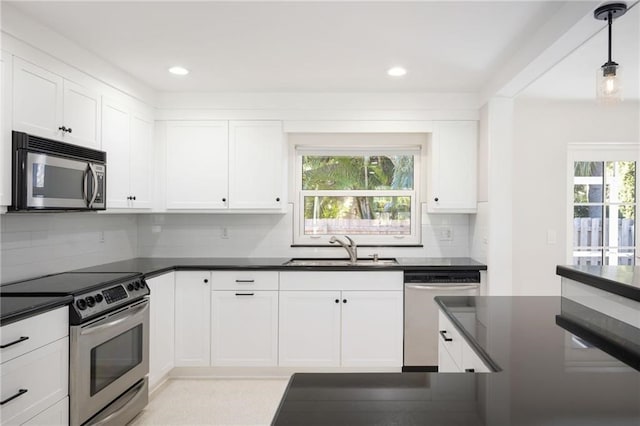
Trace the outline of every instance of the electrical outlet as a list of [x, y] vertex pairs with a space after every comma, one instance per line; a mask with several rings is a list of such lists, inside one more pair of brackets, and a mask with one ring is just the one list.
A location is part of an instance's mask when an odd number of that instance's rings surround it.
[[222, 227], [221, 230], [221, 238], [224, 239], [229, 239], [228, 227]]
[[100, 231], [99, 236], [99, 243], [104, 243], [105, 241], [105, 236], [104, 231]]
[[441, 227], [439, 230], [439, 240], [442, 241], [452, 241], [453, 239], [453, 232], [451, 227]]

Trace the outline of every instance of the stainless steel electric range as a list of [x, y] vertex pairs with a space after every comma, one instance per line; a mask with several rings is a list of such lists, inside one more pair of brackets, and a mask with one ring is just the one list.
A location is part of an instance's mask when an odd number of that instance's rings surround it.
[[149, 288], [139, 273], [62, 273], [31, 280], [3, 285], [0, 289], [1, 297], [72, 295], [74, 299], [70, 309], [70, 379], [69, 383], [70, 405], [70, 422], [72, 426], [89, 425], [124, 425], [134, 417], [148, 404], [149, 340]]

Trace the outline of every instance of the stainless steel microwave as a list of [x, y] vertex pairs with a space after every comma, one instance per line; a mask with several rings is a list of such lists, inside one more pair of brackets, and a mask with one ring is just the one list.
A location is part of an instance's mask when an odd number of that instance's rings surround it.
[[61, 210], [89, 211], [106, 209], [106, 152], [48, 139], [20, 132], [12, 131], [12, 205], [9, 210], [14, 211], [32, 211]]

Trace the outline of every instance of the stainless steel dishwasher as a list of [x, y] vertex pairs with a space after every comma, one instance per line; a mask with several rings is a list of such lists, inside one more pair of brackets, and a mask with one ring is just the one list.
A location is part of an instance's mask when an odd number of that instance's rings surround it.
[[433, 299], [437, 296], [475, 296], [480, 294], [480, 272], [476, 270], [410, 270], [404, 272], [404, 361], [402, 371], [437, 371], [438, 361], [438, 306]]

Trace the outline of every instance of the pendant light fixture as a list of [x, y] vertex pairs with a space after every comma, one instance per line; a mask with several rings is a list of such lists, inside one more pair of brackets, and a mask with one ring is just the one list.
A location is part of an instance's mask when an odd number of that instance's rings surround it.
[[605, 20], [608, 24], [608, 60], [599, 69], [597, 75], [597, 97], [599, 101], [606, 103], [614, 103], [622, 100], [621, 70], [618, 64], [612, 60], [612, 26], [613, 20], [625, 14], [627, 10], [626, 3], [610, 3], [598, 7], [594, 12], [594, 17], [599, 20]]

